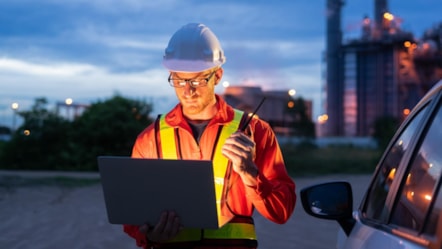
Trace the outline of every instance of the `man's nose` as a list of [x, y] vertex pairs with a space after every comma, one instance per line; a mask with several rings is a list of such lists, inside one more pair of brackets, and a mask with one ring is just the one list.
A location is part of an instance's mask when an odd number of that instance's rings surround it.
[[190, 85], [187, 81], [186, 84], [184, 87], [184, 92], [185, 96], [191, 97], [192, 96], [195, 94], [195, 88], [191, 86]]

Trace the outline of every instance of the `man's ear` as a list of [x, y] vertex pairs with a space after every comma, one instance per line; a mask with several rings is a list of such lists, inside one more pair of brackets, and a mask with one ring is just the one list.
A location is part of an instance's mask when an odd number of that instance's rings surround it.
[[223, 74], [223, 68], [219, 67], [221, 68], [218, 68], [215, 72], [215, 85], [216, 85], [221, 81]]

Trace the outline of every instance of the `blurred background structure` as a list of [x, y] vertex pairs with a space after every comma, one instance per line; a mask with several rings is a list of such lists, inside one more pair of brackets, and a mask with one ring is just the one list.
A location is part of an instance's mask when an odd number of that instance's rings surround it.
[[[271, 125], [277, 135], [291, 136], [314, 137], [314, 126], [312, 120], [312, 101], [299, 98], [295, 98], [296, 91], [293, 89], [285, 90], [279, 90], [263, 91], [261, 87], [253, 86], [229, 86], [225, 88], [223, 96], [227, 103], [238, 109], [251, 113], [255, 111], [262, 99], [265, 98], [265, 101], [256, 114], [256, 115], [265, 120]], [[305, 125], [309, 126], [310, 123], [311, 127], [305, 127]]]
[[324, 101], [323, 106], [325, 119], [318, 120], [317, 131], [317, 136], [364, 137], [373, 135], [376, 120], [385, 117], [392, 117], [402, 121], [419, 100], [436, 82], [442, 78], [442, 22], [428, 29], [421, 39], [414, 38], [414, 34], [401, 30], [401, 19], [395, 17], [389, 9], [387, 0], [374, 0], [374, 18], [364, 17], [360, 38], [343, 41], [341, 27], [341, 10], [344, 5], [343, 0], [327, 0], [327, 20], [326, 49], [324, 60], [326, 70], [324, 78]]

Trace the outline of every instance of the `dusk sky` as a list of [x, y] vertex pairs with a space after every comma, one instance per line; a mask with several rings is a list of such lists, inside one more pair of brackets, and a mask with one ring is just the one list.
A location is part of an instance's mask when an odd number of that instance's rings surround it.
[[[154, 108], [153, 115], [166, 112], [176, 104], [174, 91], [167, 83], [168, 73], [161, 63], [164, 50], [171, 35], [182, 26], [190, 22], [204, 23], [218, 36], [227, 58], [223, 80], [233, 85], [255, 85], [267, 90], [273, 89], [284, 90], [295, 89], [298, 96], [313, 101], [314, 117], [321, 114], [321, 88], [325, 66], [322, 59], [325, 50], [326, 0], [247, 1], [229, 0], [222, 1], [180, 0], [0, 0], [0, 125], [11, 126], [12, 114], [11, 103], [18, 102], [20, 111], [28, 109], [37, 97], [46, 97], [52, 107], [57, 102], [71, 97], [75, 103], [89, 103], [109, 98], [118, 93], [125, 97], [152, 101]], [[442, 21], [440, 0], [389, 0], [389, 11], [401, 19], [401, 28], [412, 33], [419, 39], [425, 31]], [[373, 18], [374, 1], [360, 0], [347, 0], [342, 10], [342, 27], [345, 39], [359, 37], [362, 18], [366, 15]], [[219, 84], [216, 91], [221, 94], [224, 88]]]

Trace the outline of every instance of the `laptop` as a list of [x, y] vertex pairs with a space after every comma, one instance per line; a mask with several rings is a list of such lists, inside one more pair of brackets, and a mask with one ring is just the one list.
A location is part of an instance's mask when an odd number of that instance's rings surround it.
[[108, 219], [111, 224], [126, 224], [139, 225], [147, 223], [151, 225], [156, 225], [163, 210], [174, 210], [179, 216], [184, 227], [189, 228], [217, 229], [229, 221], [234, 215], [222, 208], [222, 214], [217, 213], [214, 178], [212, 161], [204, 160], [179, 160], [157, 159], [143, 159], [127, 157], [109, 156], [99, 156], [97, 159]]

